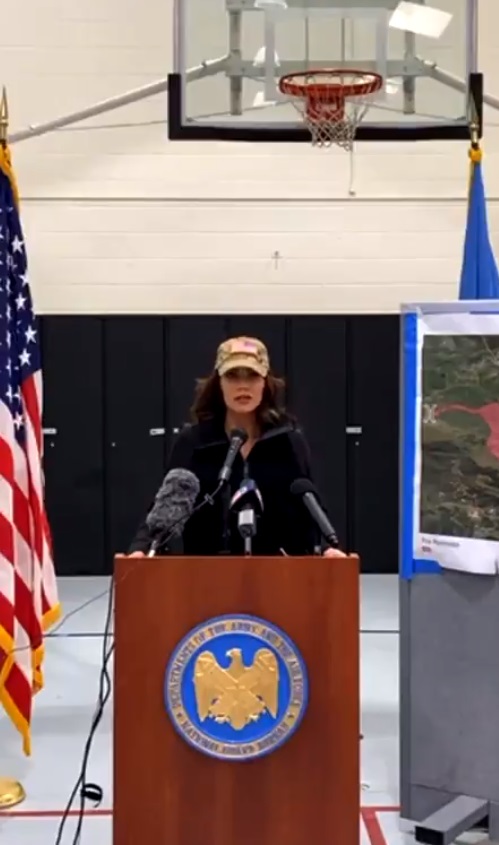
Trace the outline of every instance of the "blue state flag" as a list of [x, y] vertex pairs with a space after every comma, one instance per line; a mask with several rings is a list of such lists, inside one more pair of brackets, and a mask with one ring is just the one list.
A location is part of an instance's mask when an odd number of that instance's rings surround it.
[[466, 230], [465, 237], [463, 263], [461, 273], [459, 296], [459, 300], [484, 300], [499, 299], [499, 275], [489, 235], [485, 194], [480, 150], [472, 150], [471, 154], [472, 158], [470, 188]]

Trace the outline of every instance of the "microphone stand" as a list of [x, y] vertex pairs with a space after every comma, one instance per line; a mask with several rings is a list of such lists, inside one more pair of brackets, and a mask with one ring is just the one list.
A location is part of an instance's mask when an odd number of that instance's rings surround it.
[[[256, 514], [254, 509], [248, 504], [238, 513], [238, 528], [244, 542], [244, 552], [245, 556], [252, 556], [253, 537], [256, 536]], [[249, 469], [247, 461], [244, 460], [243, 475], [244, 480], [249, 479]]]
[[256, 534], [256, 516], [255, 511], [251, 506], [247, 505], [238, 513], [238, 528], [244, 542], [244, 552], [245, 556], [252, 556], [252, 548], [253, 538]]
[[230, 488], [227, 484], [223, 489], [221, 494], [222, 500], [222, 545], [221, 554], [228, 555], [230, 554], [230, 524], [229, 520], [230, 508]]

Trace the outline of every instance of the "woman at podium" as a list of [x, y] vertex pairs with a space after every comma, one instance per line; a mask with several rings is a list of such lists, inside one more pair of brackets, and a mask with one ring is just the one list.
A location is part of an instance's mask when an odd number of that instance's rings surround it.
[[[279, 397], [283, 383], [271, 373], [267, 347], [258, 338], [238, 337], [224, 341], [218, 348], [213, 372], [198, 383], [191, 412], [193, 423], [185, 426], [176, 439], [167, 470], [182, 469], [191, 471], [200, 483], [199, 500], [216, 490], [235, 430], [243, 433], [245, 440], [235, 455], [224, 494], [216, 496], [211, 504], [194, 511], [185, 526], [182, 536], [182, 552], [187, 555], [243, 554], [244, 541], [239, 529], [237, 511], [231, 507], [232, 497], [248, 479], [262, 500], [250, 551], [256, 555], [307, 555], [317, 550], [318, 532], [300, 497], [291, 493], [291, 485], [298, 479], [311, 479], [309, 447], [298, 425], [280, 404]], [[148, 523], [143, 521], [130, 547], [128, 555], [142, 556], [147, 554], [153, 541]], [[343, 556], [334, 537], [332, 542], [321, 547], [321, 552], [328, 556]], [[159, 548], [158, 554], [169, 550]]]

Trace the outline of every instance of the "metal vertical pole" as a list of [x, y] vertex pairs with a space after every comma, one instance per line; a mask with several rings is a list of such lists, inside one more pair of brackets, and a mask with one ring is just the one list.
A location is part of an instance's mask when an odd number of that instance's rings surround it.
[[174, 0], [173, 5], [173, 71], [176, 73], [181, 73], [183, 69], [181, 60], [182, 44], [181, 46], [182, 18], [182, 0]]
[[241, 42], [242, 19], [242, 12], [239, 10], [234, 11], [232, 10], [228, 12], [229, 18], [229, 54], [232, 65], [239, 66], [239, 74], [236, 76], [231, 76], [229, 81], [230, 87], [230, 115], [242, 115], [242, 76], [240, 70], [242, 40]]
[[[409, 76], [405, 75], [403, 79], [403, 110], [404, 114], [415, 114], [416, 108], [415, 100], [416, 84], [416, 80], [414, 76]], [[416, 58], [416, 37], [415, 33], [405, 31], [404, 34], [404, 59], [407, 65], [413, 63]]]
[[467, 39], [466, 42], [466, 79], [469, 80], [470, 74], [478, 72], [478, 0], [466, 0], [466, 18], [465, 23]]
[[382, 10], [379, 14], [376, 21], [376, 69], [383, 77], [384, 83], [381, 89], [371, 100], [378, 102], [385, 99], [386, 95], [386, 85], [388, 74], [388, 53], [389, 27], [390, 13]]
[[265, 78], [265, 101], [268, 102], [274, 101], [276, 97], [276, 42], [275, 35], [276, 21], [271, 9], [265, 9], [264, 24], [264, 56]]
[[347, 19], [344, 17], [342, 17], [340, 23], [341, 27], [340, 32], [340, 66], [341, 68], [346, 60], [346, 35]]
[[478, 0], [466, 0], [466, 19], [465, 23], [466, 39], [466, 111], [470, 128], [470, 133], [473, 146], [478, 144], [482, 129], [483, 115], [483, 78], [479, 84], [476, 77], [478, 70]]
[[184, 4], [188, 0], [174, 0], [173, 13], [173, 64], [174, 72], [178, 74], [180, 78], [181, 92], [181, 105], [182, 109], [181, 122], [185, 121], [185, 112], [187, 100], [187, 95], [186, 88], [188, 80], [186, 74], [186, 47], [185, 43], [186, 33]]
[[305, 66], [307, 70], [311, 70], [310, 51], [310, 21], [308, 11], [304, 11], [304, 44]]

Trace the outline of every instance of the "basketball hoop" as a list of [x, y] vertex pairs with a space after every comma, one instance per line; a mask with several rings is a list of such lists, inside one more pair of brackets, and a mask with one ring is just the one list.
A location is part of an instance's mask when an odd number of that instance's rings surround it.
[[278, 81], [281, 93], [290, 97], [293, 104], [302, 117], [311, 134], [313, 145], [321, 147], [336, 145], [348, 151], [352, 151], [357, 129], [368, 110], [371, 103], [366, 98], [380, 90], [383, 84], [383, 77], [377, 73], [348, 69], [321, 69], [287, 74]]

